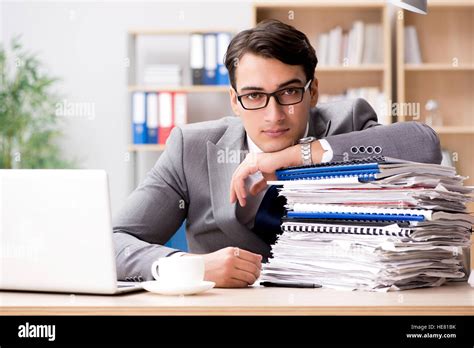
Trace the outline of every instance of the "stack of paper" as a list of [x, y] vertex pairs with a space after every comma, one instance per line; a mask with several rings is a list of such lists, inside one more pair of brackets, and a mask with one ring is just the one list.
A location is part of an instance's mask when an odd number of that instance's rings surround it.
[[144, 82], [146, 85], [161, 86], [180, 86], [182, 83], [182, 69], [180, 65], [176, 64], [154, 64], [152, 65], [147, 65], [144, 70]]
[[438, 165], [410, 162], [381, 157], [373, 157], [367, 159], [305, 167], [291, 168], [277, 172], [278, 181], [269, 184], [283, 185], [279, 193], [287, 198], [287, 215], [283, 218], [281, 234], [272, 249], [273, 256], [263, 268], [261, 280], [275, 282], [315, 283], [334, 288], [373, 290], [398, 290], [430, 286], [438, 286], [449, 280], [465, 280], [471, 229], [474, 222], [474, 218], [466, 212], [466, 203], [472, 200], [473, 188], [462, 185], [464, 178], [456, 174], [455, 168]]

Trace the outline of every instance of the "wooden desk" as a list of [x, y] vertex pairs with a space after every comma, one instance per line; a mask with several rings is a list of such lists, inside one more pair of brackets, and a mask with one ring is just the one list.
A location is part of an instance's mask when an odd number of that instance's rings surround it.
[[338, 291], [329, 289], [297, 289], [252, 287], [244, 289], [215, 289], [195, 296], [163, 296], [147, 292], [143, 292], [114, 296], [100, 296], [0, 291], [0, 315], [474, 315], [474, 289], [466, 283], [454, 283], [437, 288], [416, 289], [407, 291], [383, 293]]

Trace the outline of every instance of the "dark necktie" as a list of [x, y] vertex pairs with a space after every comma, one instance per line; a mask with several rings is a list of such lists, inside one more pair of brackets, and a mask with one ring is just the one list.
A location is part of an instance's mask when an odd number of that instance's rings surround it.
[[274, 244], [279, 234], [281, 234], [281, 219], [285, 212], [284, 206], [286, 203], [286, 198], [282, 196], [278, 196], [278, 191], [276, 186], [272, 185], [268, 189], [264, 196], [256, 214], [254, 225], [252, 231], [256, 234], [269, 245]]

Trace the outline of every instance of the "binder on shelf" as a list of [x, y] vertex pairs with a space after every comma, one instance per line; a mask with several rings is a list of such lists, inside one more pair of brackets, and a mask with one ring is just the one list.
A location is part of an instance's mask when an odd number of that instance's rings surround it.
[[203, 79], [204, 85], [216, 85], [217, 79], [217, 38], [215, 34], [211, 33], [204, 35], [204, 74]]
[[190, 40], [190, 65], [192, 77], [192, 85], [203, 85], [204, 63], [204, 35], [196, 33], [191, 35]]
[[224, 60], [227, 49], [231, 39], [230, 33], [226, 33], [222, 32], [217, 34], [217, 54], [218, 59], [217, 64], [217, 85], [229, 85], [230, 82], [227, 69], [224, 64]]
[[158, 138], [159, 144], [165, 144], [168, 137], [173, 127], [173, 98], [172, 93], [168, 92], [163, 92], [158, 94], [159, 114], [159, 119]]
[[187, 95], [184, 93], [178, 92], [173, 94], [174, 102], [173, 100], [174, 110], [174, 126], [181, 126], [187, 123]]
[[146, 123], [147, 139], [147, 143], [152, 144], [158, 144], [158, 125], [159, 121], [158, 104], [158, 93], [146, 93]]
[[147, 144], [146, 119], [146, 101], [144, 92], [134, 92], [132, 98], [132, 118], [133, 140], [133, 144]]

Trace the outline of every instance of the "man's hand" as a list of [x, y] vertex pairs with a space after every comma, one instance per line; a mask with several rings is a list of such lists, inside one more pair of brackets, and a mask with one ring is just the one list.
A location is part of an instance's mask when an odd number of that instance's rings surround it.
[[260, 275], [262, 256], [236, 247], [227, 247], [212, 253], [200, 255], [204, 258], [205, 264], [205, 280], [216, 282], [216, 287], [231, 288], [246, 287], [253, 284]]
[[280, 168], [277, 161], [275, 160], [278, 156], [274, 153], [249, 153], [244, 160], [238, 167], [233, 174], [230, 186], [230, 202], [233, 203], [238, 199], [240, 206], [246, 206], [246, 201], [247, 193], [245, 181], [249, 176], [260, 171], [263, 177], [258, 183], [254, 183], [250, 189], [250, 194], [255, 195], [262, 191], [267, 185], [266, 181], [275, 179], [275, 171]]
[[[237, 199], [242, 207], [246, 205], [247, 191], [245, 185], [245, 180], [254, 173], [261, 172], [263, 179], [252, 185], [249, 190], [251, 194], [255, 196], [260, 192], [265, 189], [267, 185], [267, 181], [276, 180], [275, 170], [292, 166], [297, 166], [302, 164], [301, 151], [300, 145], [298, 144], [279, 151], [268, 153], [249, 153], [241, 164], [238, 166], [233, 175], [230, 186], [230, 202], [234, 203]], [[324, 151], [319, 141], [315, 141], [311, 143], [312, 159], [312, 163], [320, 163], [323, 155]]]
[[276, 180], [275, 170], [297, 164], [300, 159], [300, 152], [298, 146], [292, 146], [280, 151], [269, 153], [249, 153], [244, 160], [235, 171], [232, 178], [230, 186], [230, 202], [233, 203], [238, 200], [241, 206], [245, 206], [246, 204], [247, 191], [245, 185], [245, 180], [251, 175], [260, 171], [263, 177], [264, 178], [250, 186], [250, 194], [256, 195], [267, 187], [267, 181]]

